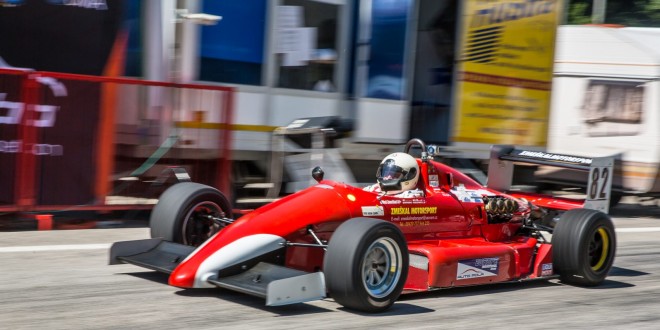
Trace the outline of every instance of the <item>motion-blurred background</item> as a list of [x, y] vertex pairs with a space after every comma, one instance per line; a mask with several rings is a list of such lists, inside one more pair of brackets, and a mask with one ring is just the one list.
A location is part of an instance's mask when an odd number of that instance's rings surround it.
[[[194, 181], [217, 186], [230, 197], [236, 209], [252, 208], [311, 184], [310, 168], [322, 164], [328, 178], [360, 185], [373, 182], [378, 161], [389, 152], [399, 151], [411, 137], [438, 146], [439, 158], [485, 183], [490, 145], [509, 144], [531, 150], [589, 157], [616, 156], [612, 206], [625, 196], [656, 205], [660, 187], [660, 8], [656, 1], [426, 0], [244, 0], [240, 1], [148, 0], [17, 0], [0, 2], [0, 180], [0, 211], [4, 214], [56, 214], [69, 211], [114, 212], [150, 210], [164, 188], [180, 179], [178, 169], [185, 169]], [[535, 167], [518, 168], [516, 178], [518, 189], [558, 191], [570, 186], [578, 193], [587, 186], [586, 174]]]

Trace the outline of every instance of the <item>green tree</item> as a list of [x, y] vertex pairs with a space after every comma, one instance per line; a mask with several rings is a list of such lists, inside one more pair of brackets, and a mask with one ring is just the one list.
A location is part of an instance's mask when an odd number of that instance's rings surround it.
[[[605, 24], [617, 24], [626, 26], [645, 27], [660, 27], [660, 0], [607, 0], [605, 20]], [[568, 24], [586, 24], [591, 23], [591, 19], [593, 4], [594, 0], [569, 0], [568, 17]]]

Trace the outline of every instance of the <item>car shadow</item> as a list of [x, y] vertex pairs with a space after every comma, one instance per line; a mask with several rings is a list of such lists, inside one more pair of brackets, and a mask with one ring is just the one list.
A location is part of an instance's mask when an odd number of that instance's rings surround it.
[[398, 300], [405, 301], [419, 299], [443, 297], [467, 297], [476, 296], [521, 290], [532, 288], [561, 286], [563, 284], [546, 280], [530, 280], [532, 281], [516, 282], [498, 283], [474, 286], [458, 287], [410, 293], [401, 296]]
[[[188, 297], [211, 297], [257, 309], [282, 316], [296, 316], [306, 314], [314, 314], [341, 311], [358, 315], [374, 317], [385, 316], [410, 315], [435, 312], [435, 310], [415, 305], [414, 301], [418, 299], [437, 298], [465, 297], [480, 296], [520, 290], [527, 290], [531, 288], [555, 287], [566, 285], [570, 285], [557, 280], [540, 279], [520, 282], [497, 283], [479, 286], [472, 286], [402, 294], [392, 307], [382, 313], [369, 313], [352, 310], [335, 303], [330, 296], [322, 300], [336, 304], [336, 308], [326, 308], [307, 303], [301, 303], [279, 306], [266, 306], [264, 299], [242, 293], [220, 288], [196, 289], [183, 289], [175, 292], [176, 295]], [[168, 274], [153, 271], [143, 272], [122, 273], [121, 275], [128, 275], [158, 283], [167, 284]], [[593, 290], [601, 290], [634, 287], [632, 284], [607, 278], [603, 283], [597, 286], [583, 288]], [[628, 277], [650, 275], [647, 273], [620, 267], [612, 267], [608, 276], [617, 277]]]
[[282, 316], [290, 316], [306, 314], [314, 314], [328, 312], [333, 312], [333, 310], [305, 303], [301, 303], [279, 306], [266, 306], [264, 299], [246, 294], [225, 289], [219, 288], [210, 288], [208, 289], [183, 289], [174, 293], [180, 296], [191, 297], [208, 297], [215, 298], [253, 308]]
[[632, 269], [614, 266], [609, 270], [608, 276], [632, 277], [642, 276], [646, 275], [650, 275], [650, 273], [638, 271]]
[[155, 271], [145, 271], [143, 272], [118, 273], [116, 274], [119, 275], [127, 275], [140, 278], [146, 280], [159, 283], [166, 284], [168, 283], [169, 274], [159, 272]]
[[[378, 316], [415, 314], [433, 312], [433, 310], [398, 301], [389, 309], [385, 312], [376, 314], [359, 312], [345, 308], [340, 305], [335, 303], [331, 298], [324, 298], [323, 301], [331, 302], [336, 305], [336, 309], [330, 309], [313, 305], [309, 303], [301, 303], [279, 306], [266, 306], [264, 299], [246, 294], [225, 289], [219, 288], [209, 288], [207, 289], [183, 289], [175, 292], [176, 295], [188, 297], [207, 297], [220, 299], [252, 308], [254, 308], [281, 316], [293, 316], [307, 314], [314, 314], [340, 311], [369, 316]], [[154, 282], [167, 285], [169, 274], [152, 271], [142, 272], [119, 273], [116, 275], [127, 275]]]
[[402, 301], [401, 296], [390, 308], [383, 312], [377, 313], [370, 313], [357, 311], [344, 307], [338, 307], [338, 310], [349, 313], [357, 315], [375, 317], [391, 316], [406, 315], [412, 315], [417, 314], [430, 313], [435, 312], [435, 310], [403, 302]]
[[395, 302], [393, 306], [384, 312], [378, 313], [370, 313], [357, 311], [343, 307], [337, 303], [330, 297], [321, 300], [333, 304], [337, 307], [335, 308], [327, 308], [314, 305], [310, 303], [299, 303], [280, 306], [266, 306], [264, 299], [225, 289], [218, 288], [216, 289], [189, 289], [177, 291], [177, 295], [189, 297], [213, 297], [252, 308], [275, 314], [281, 317], [334, 312], [340, 311], [365, 316], [385, 316], [408, 315], [433, 312], [435, 310], [400, 301]]
[[596, 286], [587, 287], [583, 287], [583, 288], [593, 290], [601, 290], [614, 289], [627, 288], [634, 287], [635, 285], [628, 283], [614, 280], [610, 279], [605, 279], [600, 285]]
[[621, 281], [614, 280], [613, 277], [625, 277], [623, 278], [650, 275], [650, 273], [638, 271], [632, 269], [613, 266], [610, 270], [606, 279], [600, 285], [586, 288], [591, 289], [601, 290], [606, 289], [613, 289], [634, 287], [635, 285]]
[[[556, 287], [558, 286], [571, 285], [556, 279], [540, 279], [520, 282], [497, 283], [477, 286], [457, 287], [432, 291], [418, 292], [402, 295], [399, 301], [408, 301], [418, 299], [443, 297], [447, 298], [454, 297], [463, 297], [480, 296], [522, 290], [527, 290], [531, 288]], [[608, 278], [606, 278], [599, 286], [581, 287], [587, 289], [615, 289], [633, 287], [636, 285]], [[613, 267], [608, 276], [636, 276], [647, 275], [645, 273], [623, 268]]]

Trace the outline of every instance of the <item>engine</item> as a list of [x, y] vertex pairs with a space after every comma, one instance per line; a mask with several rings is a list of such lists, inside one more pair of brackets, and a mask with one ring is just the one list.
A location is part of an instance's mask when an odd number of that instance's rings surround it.
[[513, 199], [502, 196], [484, 196], [483, 200], [489, 223], [498, 223], [507, 222], [511, 220], [516, 212], [519, 210], [519, 203]]

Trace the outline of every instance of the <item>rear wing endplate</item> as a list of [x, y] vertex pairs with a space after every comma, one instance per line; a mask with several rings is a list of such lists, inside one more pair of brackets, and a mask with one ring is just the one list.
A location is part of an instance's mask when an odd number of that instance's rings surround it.
[[513, 178], [514, 163], [522, 163], [558, 167], [589, 172], [588, 181], [586, 188], [586, 199], [583, 207], [597, 210], [607, 213], [609, 209], [614, 160], [614, 156], [588, 158], [584, 157], [518, 149], [509, 145], [495, 145], [491, 147], [490, 160], [488, 168], [488, 175], [487, 188], [503, 191], [510, 191]]

